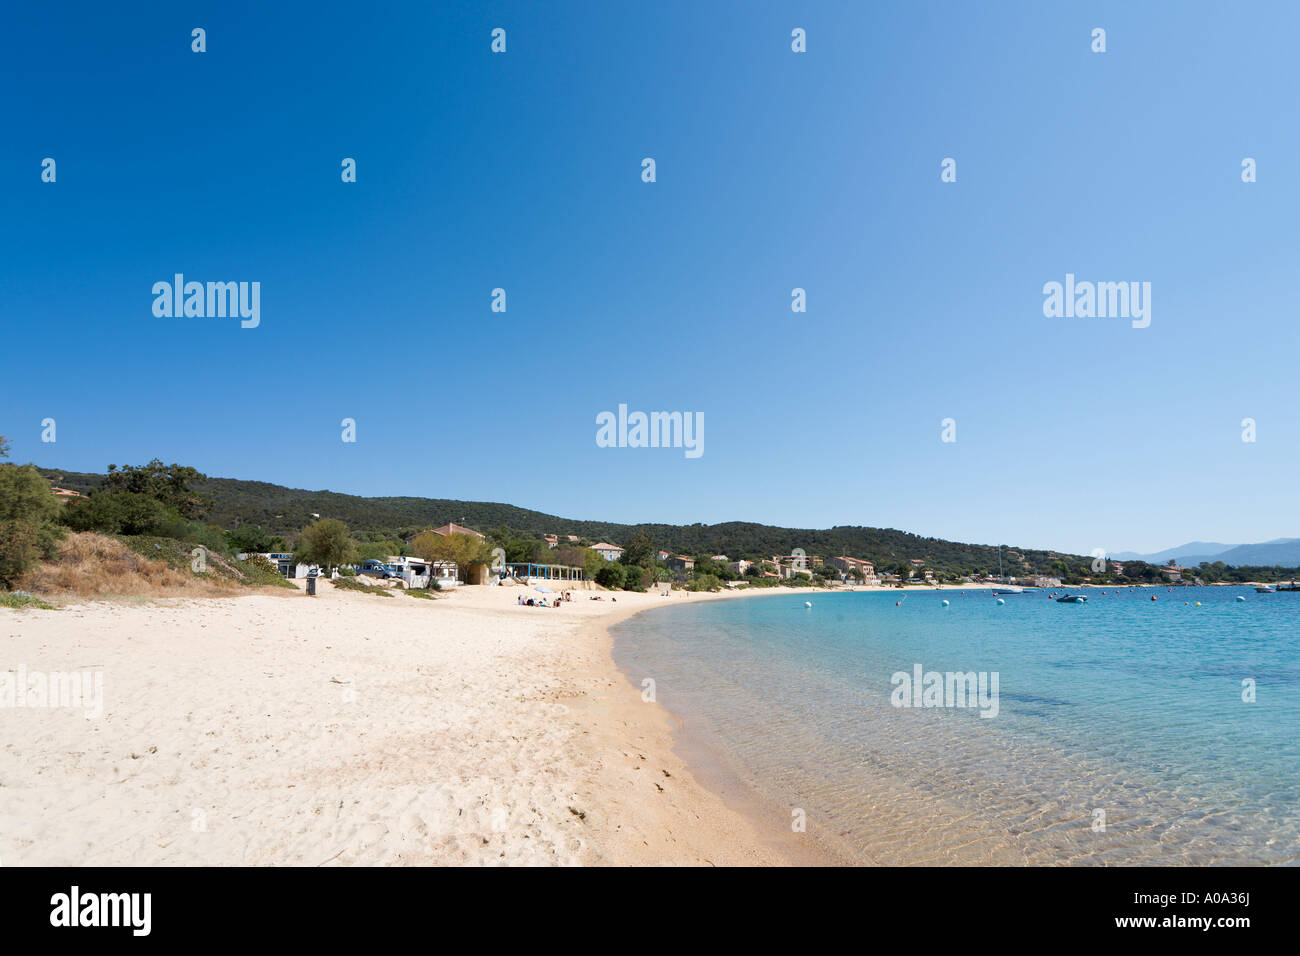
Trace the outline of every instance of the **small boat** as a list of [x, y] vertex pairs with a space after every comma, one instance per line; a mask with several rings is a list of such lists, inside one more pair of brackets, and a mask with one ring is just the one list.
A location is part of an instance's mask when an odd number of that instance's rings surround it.
[[1057, 603], [1086, 603], [1088, 597], [1080, 595], [1066, 595], [1056, 599]]
[[[992, 589], [993, 595], [1008, 594], [1022, 594], [1024, 589], [1018, 586], [1006, 583], [1000, 583], [999, 586]], [[999, 567], [998, 582], [1005, 582], [1005, 577], [1003, 573], [1001, 553], [1001, 545], [999, 545], [998, 557], [999, 559]]]
[[1258, 593], [1274, 593], [1276, 590], [1276, 586], [1272, 585], [1262, 585], [1256, 586], [1255, 591]]

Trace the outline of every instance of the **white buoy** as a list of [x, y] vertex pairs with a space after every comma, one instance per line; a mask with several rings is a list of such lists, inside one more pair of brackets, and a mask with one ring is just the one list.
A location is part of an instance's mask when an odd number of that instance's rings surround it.
[[811, 602], [805, 602], [805, 607], [809, 608], [813, 607], [812, 606]]
[[997, 604], [999, 605], [1003, 605], [1005, 604], [1005, 600], [1001, 598], [997, 598]]
[[1236, 601], [1243, 602], [1247, 599], [1243, 596], [1238, 596], [1236, 597]]
[[949, 606], [950, 602], [946, 599], [942, 601], [942, 606], [946, 606], [945, 607]]

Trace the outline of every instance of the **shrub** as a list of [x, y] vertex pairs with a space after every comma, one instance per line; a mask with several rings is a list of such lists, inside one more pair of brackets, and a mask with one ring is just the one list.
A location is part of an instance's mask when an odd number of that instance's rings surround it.
[[158, 500], [142, 493], [132, 492], [105, 493], [100, 492], [68, 504], [62, 515], [62, 522], [75, 531], [133, 535], [158, 535], [171, 517], [179, 520], [179, 515], [172, 513]]
[[623, 565], [624, 575], [622, 586], [625, 590], [641, 592], [646, 589], [645, 581], [648, 576], [646, 570], [641, 567], [634, 565]]
[[708, 591], [712, 592], [717, 591], [721, 588], [722, 584], [719, 578], [714, 575], [705, 573], [694, 577], [685, 585], [685, 589], [689, 591]]
[[368, 585], [355, 580], [344, 578], [339, 578], [332, 581], [333, 586], [338, 589], [354, 591], [386, 597], [392, 597], [392, 592], [383, 587]]
[[48, 610], [57, 610], [54, 606], [24, 591], [15, 591], [10, 593], [0, 594], [0, 607], [6, 607], [15, 609], [32, 608]]
[[270, 534], [257, 526], [245, 526], [223, 532], [226, 544], [232, 553], [256, 553], [279, 552], [286, 550], [286, 545], [282, 538]]
[[605, 566], [599, 569], [595, 576], [595, 582], [605, 588], [616, 589], [621, 588], [625, 579], [625, 571], [622, 565], [612, 562], [606, 562]]
[[34, 467], [0, 464], [0, 585], [10, 587], [36, 560], [54, 556], [60, 533], [54, 522], [60, 507], [47, 482]]
[[247, 567], [256, 569], [263, 572], [268, 572], [279, 573], [278, 567], [262, 554], [250, 554], [243, 563]]

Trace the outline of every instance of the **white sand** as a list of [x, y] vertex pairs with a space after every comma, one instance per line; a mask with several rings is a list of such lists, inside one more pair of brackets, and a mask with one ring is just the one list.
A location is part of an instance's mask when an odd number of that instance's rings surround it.
[[388, 598], [336, 590], [322, 581], [318, 598], [295, 594], [72, 605], [56, 612], [0, 609], [0, 670], [103, 672], [103, 715], [89, 720], [79, 708], [0, 707], [0, 862], [5, 865], [470, 864], [722, 864], [814, 862], [825, 858], [802, 840], [763, 832], [698, 784], [672, 750], [672, 721], [615, 669], [605, 625], [638, 609], [711, 597], [619, 594], [592, 602], [585, 591], [557, 610], [516, 606], [517, 587], [467, 587], [432, 602], [398, 594]]

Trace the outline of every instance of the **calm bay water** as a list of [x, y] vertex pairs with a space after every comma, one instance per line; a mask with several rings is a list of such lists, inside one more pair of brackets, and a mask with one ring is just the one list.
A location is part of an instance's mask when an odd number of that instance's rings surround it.
[[[706, 749], [721, 770], [743, 781], [759, 800], [761, 822], [788, 833], [795, 810], [806, 815], [808, 834], [853, 861], [891, 863], [1300, 864], [1300, 593], [1258, 595], [1250, 588], [1088, 590], [1087, 605], [1059, 604], [1040, 593], [1006, 596], [1003, 606], [988, 592], [931, 591], [887, 592], [764, 595], [727, 601], [669, 606], [636, 616], [615, 628], [615, 660], [635, 684], [653, 677], [658, 701], [681, 719], [688, 744]], [[917, 663], [926, 671], [998, 673], [998, 714], [985, 719], [973, 708], [902, 708], [891, 705], [894, 673], [911, 673]], [[1243, 702], [1244, 679], [1255, 681], [1256, 702]]]

